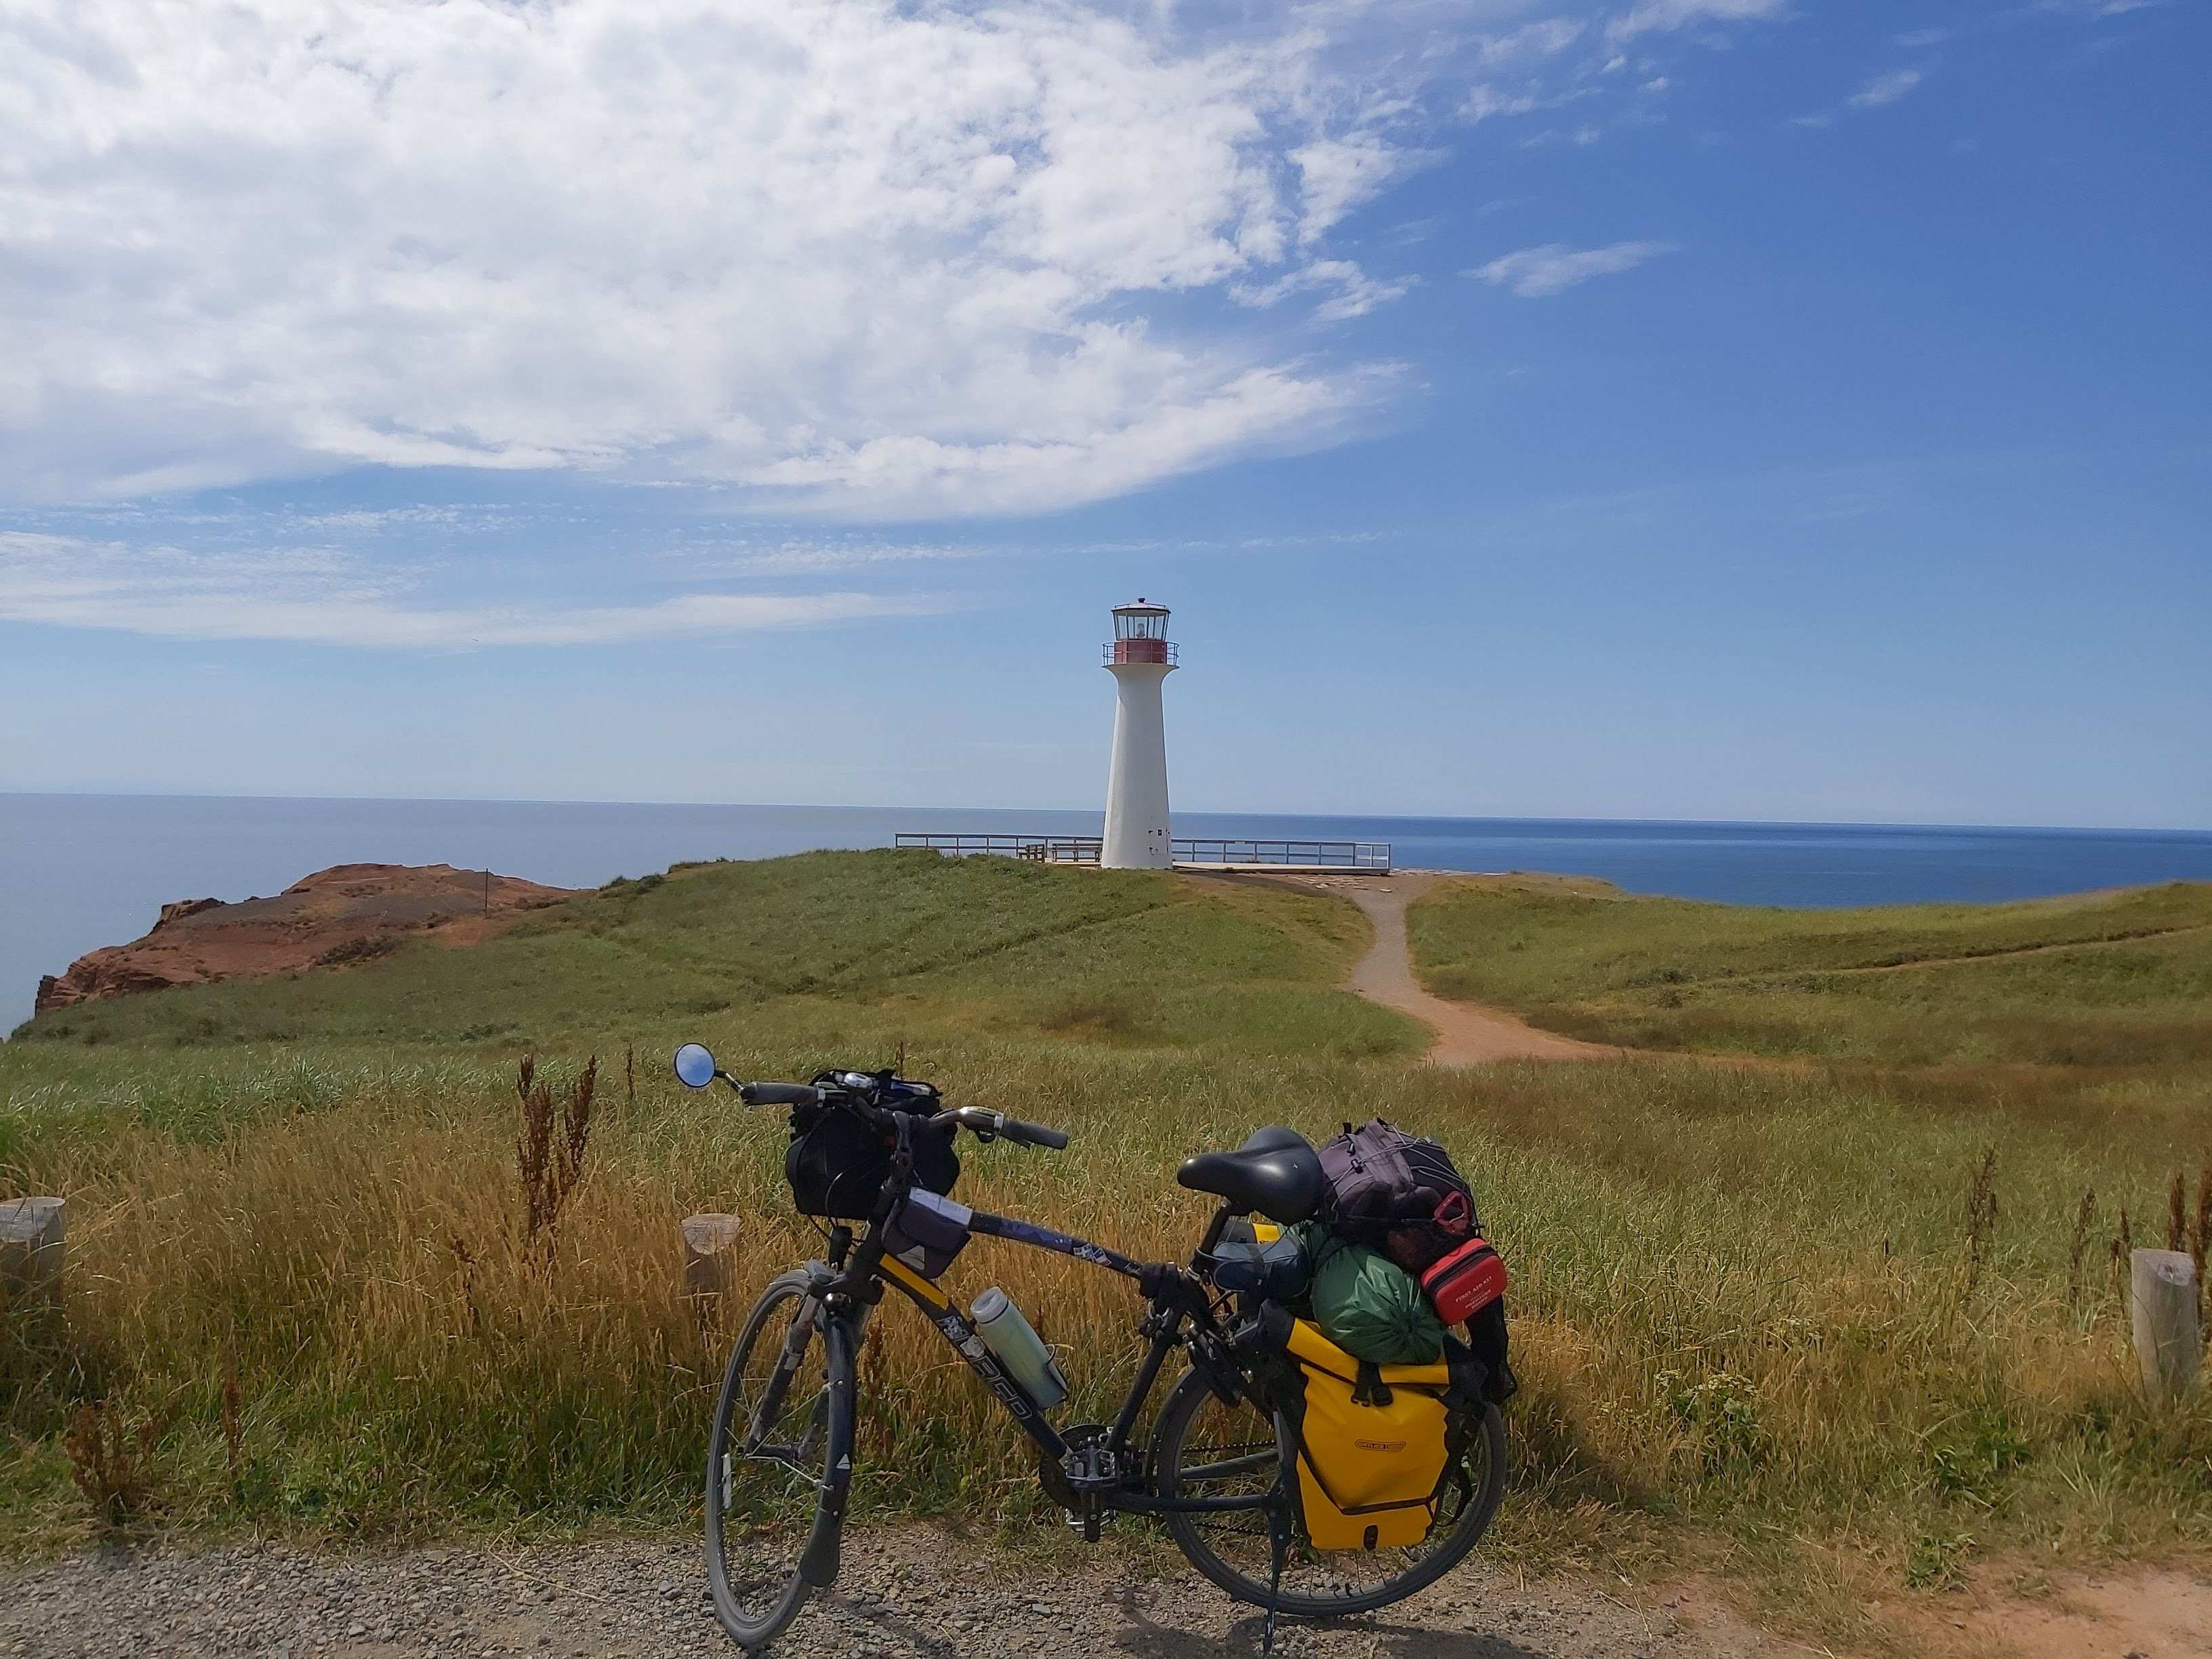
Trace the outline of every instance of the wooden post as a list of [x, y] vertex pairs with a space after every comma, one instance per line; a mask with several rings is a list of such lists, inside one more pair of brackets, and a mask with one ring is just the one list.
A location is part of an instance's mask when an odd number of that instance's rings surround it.
[[0, 1302], [27, 1311], [60, 1308], [64, 1260], [64, 1200], [57, 1197], [25, 1197], [0, 1202]]
[[740, 1219], [734, 1215], [711, 1212], [691, 1215], [681, 1224], [685, 1249], [684, 1286], [687, 1296], [708, 1303], [720, 1300], [729, 1291], [729, 1255], [736, 1245], [740, 1231]]
[[2185, 1252], [2158, 1249], [2136, 1249], [2131, 1255], [2131, 1297], [2133, 1339], [2148, 1394], [2155, 1405], [2176, 1403], [2185, 1396], [2197, 1371], [2202, 1348], [2194, 1261]]

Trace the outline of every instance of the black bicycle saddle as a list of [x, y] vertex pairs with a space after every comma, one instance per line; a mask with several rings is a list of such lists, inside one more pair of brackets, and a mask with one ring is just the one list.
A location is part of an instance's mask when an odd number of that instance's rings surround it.
[[1287, 1226], [1313, 1216], [1323, 1193], [1324, 1179], [1317, 1154], [1304, 1136], [1287, 1127], [1273, 1127], [1256, 1130], [1237, 1152], [1199, 1154], [1183, 1161], [1176, 1178], [1186, 1188], [1218, 1195], [1241, 1212], [1255, 1212]]

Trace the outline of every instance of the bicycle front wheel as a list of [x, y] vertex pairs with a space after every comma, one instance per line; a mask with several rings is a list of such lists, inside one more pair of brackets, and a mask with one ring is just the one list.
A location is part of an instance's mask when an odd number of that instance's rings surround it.
[[796, 1269], [769, 1282], [741, 1327], [719, 1397], [709, 1439], [706, 1473], [705, 1523], [709, 1586], [717, 1618], [726, 1632], [749, 1653], [765, 1647], [795, 1616], [810, 1594], [833, 1578], [851, 1464], [854, 1401], [852, 1334], [809, 1293], [810, 1275]]
[[[1237, 1599], [1292, 1616], [1322, 1618], [1364, 1613], [1400, 1600], [1433, 1583], [1464, 1559], [1480, 1540], [1502, 1498], [1506, 1452], [1501, 1414], [1492, 1406], [1454, 1468], [1448, 1471], [1435, 1523], [1420, 1545], [1364, 1551], [1316, 1551], [1301, 1532], [1294, 1536], [1285, 1561], [1279, 1589], [1271, 1594], [1272, 1545], [1265, 1511], [1169, 1512], [1163, 1516], [1178, 1547], [1200, 1571]], [[1184, 1376], [1162, 1410], [1152, 1445], [1157, 1490], [1162, 1497], [1255, 1495], [1267, 1492], [1290, 1460], [1273, 1418], [1248, 1401], [1225, 1407], [1205, 1376], [1194, 1371]]]

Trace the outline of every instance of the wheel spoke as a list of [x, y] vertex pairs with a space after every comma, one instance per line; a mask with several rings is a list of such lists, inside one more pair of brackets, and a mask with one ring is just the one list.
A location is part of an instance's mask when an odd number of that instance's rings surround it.
[[1277, 1462], [1276, 1451], [1271, 1447], [1264, 1452], [1224, 1461], [1188, 1467], [1182, 1469], [1182, 1478], [1187, 1481], [1225, 1480], [1271, 1470]]

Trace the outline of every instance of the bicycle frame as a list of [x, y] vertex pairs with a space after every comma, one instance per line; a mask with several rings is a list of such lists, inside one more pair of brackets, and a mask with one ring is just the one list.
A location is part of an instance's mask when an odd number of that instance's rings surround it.
[[[1143, 1490], [1142, 1460], [1129, 1457], [1129, 1436], [1170, 1353], [1180, 1343], [1224, 1401], [1234, 1401], [1241, 1381], [1199, 1271], [1235, 1212], [1224, 1202], [1188, 1267], [1138, 1261], [1109, 1249], [1026, 1220], [970, 1211], [969, 1230], [1075, 1258], [1133, 1279], [1151, 1305], [1139, 1329], [1152, 1344], [1103, 1445], [1117, 1469], [1113, 1486], [1086, 1486], [1082, 1496], [1105, 1509], [1152, 1513], [1210, 1513], [1268, 1510], [1271, 1535], [1280, 1538], [1280, 1510], [1294, 1477], [1279, 1452], [1273, 1480], [1265, 1492], [1235, 1496], [1164, 1498]], [[897, 1144], [882, 1199], [858, 1242], [847, 1225], [832, 1229], [829, 1261], [809, 1261], [807, 1303], [795, 1319], [781, 1358], [748, 1427], [747, 1445], [759, 1447], [765, 1424], [774, 1421], [798, 1362], [801, 1323], [819, 1318], [827, 1352], [848, 1357], [830, 1372], [836, 1378], [858, 1352], [865, 1322], [889, 1283], [914, 1302], [1030, 1438], [1052, 1469], [1062, 1469], [1072, 1449], [1018, 1380], [1001, 1366], [962, 1310], [943, 1291], [884, 1251], [884, 1231], [911, 1191], [913, 1121], [892, 1114]], [[798, 1566], [799, 1577], [818, 1587], [833, 1583], [839, 1570], [842, 1524], [853, 1471], [848, 1440], [819, 1483], [816, 1519]], [[1218, 1467], [1248, 1467], [1245, 1459]]]
[[[1150, 1346], [1103, 1444], [1121, 1468], [1131, 1468], [1129, 1437], [1170, 1353], [1179, 1346], [1191, 1348], [1193, 1361], [1224, 1389], [1238, 1372], [1224, 1358], [1205, 1352], [1226, 1343], [1195, 1269], [1216, 1243], [1231, 1213], [1226, 1205], [1218, 1212], [1189, 1268], [1137, 1261], [1104, 1246], [1025, 1220], [976, 1211], [970, 1213], [969, 1231], [1074, 1258], [1134, 1280], [1150, 1304], [1139, 1331], [1150, 1334]], [[944, 1291], [884, 1251], [881, 1234], [900, 1194], [855, 1242], [844, 1228], [833, 1236], [833, 1258], [841, 1242], [852, 1249], [847, 1261], [809, 1264], [818, 1270], [815, 1296], [830, 1316], [848, 1319], [857, 1340], [859, 1310], [872, 1306], [887, 1283], [913, 1302], [1049, 1462], [1057, 1467], [1071, 1449], [1020, 1381], [1000, 1364], [967, 1316]], [[1277, 1493], [1164, 1498], [1125, 1484], [1093, 1493], [1103, 1507], [1127, 1511], [1197, 1513], [1258, 1510], [1274, 1501]]]

